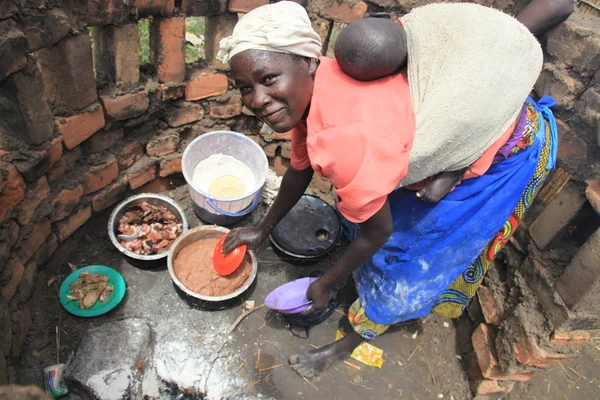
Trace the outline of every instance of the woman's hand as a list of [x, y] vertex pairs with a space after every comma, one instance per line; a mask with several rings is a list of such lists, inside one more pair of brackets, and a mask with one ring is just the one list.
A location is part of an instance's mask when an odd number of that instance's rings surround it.
[[332, 286], [328, 285], [322, 279], [318, 279], [311, 283], [307, 291], [306, 295], [308, 299], [313, 301], [311, 308], [308, 310], [309, 312], [316, 311], [323, 309], [329, 302], [331, 298], [332, 292]]
[[271, 233], [259, 226], [252, 226], [254, 227], [237, 228], [230, 231], [227, 236], [224, 242], [223, 253], [225, 256], [242, 244], [246, 244], [250, 250], [256, 249], [269, 235]]

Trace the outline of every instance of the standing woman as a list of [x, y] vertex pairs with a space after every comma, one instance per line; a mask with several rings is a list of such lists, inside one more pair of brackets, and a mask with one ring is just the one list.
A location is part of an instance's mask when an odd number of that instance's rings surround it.
[[[359, 297], [348, 313], [353, 332], [329, 346], [290, 357], [290, 363], [299, 374], [310, 377], [349, 355], [358, 344], [385, 332], [389, 325], [428, 315], [432, 310], [445, 316], [458, 317], [478, 287], [496, 253], [510, 237], [552, 167], [556, 156], [557, 135], [549, 97], [536, 102], [528, 97], [542, 66], [542, 52], [534, 37], [567, 17], [574, 7], [569, 0], [534, 0], [518, 17], [518, 21], [498, 11], [472, 4], [434, 4], [413, 10], [398, 23], [373, 19], [351, 25], [341, 34], [357, 39], [344, 41], [337, 61], [321, 56], [320, 36], [312, 29], [306, 10], [297, 4], [285, 1], [256, 8], [237, 23], [232, 36], [222, 40], [220, 58], [229, 63], [244, 105], [276, 132], [292, 131], [291, 167], [286, 171], [276, 200], [259, 225], [231, 231], [225, 243], [226, 253], [244, 242], [253, 249], [267, 239], [276, 225], [298, 201], [310, 183], [314, 172], [332, 181], [347, 235], [352, 242], [334, 266], [308, 288], [307, 294], [316, 309], [326, 306], [334, 285], [353, 273]], [[436, 203], [424, 201], [405, 187], [422, 187], [456, 170], [462, 182], [444, 196], [454, 183], [442, 191]], [[350, 78], [363, 71], [372, 80], [365, 82]]]

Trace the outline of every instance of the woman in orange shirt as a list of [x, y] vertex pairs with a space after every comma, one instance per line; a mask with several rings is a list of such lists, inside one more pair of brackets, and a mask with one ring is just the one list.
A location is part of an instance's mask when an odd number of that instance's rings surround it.
[[[255, 248], [266, 239], [277, 224], [298, 201], [308, 186], [315, 171], [333, 183], [345, 229], [352, 243], [332, 268], [310, 286], [307, 293], [316, 310], [328, 304], [334, 284], [354, 274], [359, 297], [350, 310], [349, 319], [354, 331], [339, 341], [319, 349], [290, 357], [290, 363], [299, 374], [310, 378], [337, 361], [349, 356], [357, 345], [384, 332], [392, 324], [424, 316], [433, 311], [456, 318], [475, 292], [495, 254], [509, 238], [553, 165], [556, 154], [556, 128], [550, 109], [551, 101], [545, 98], [537, 102], [524, 98], [516, 120], [474, 164], [480, 166], [447, 195], [464, 171], [454, 172], [439, 188], [428, 187], [440, 201], [435, 203], [425, 202], [409, 191], [397, 188], [409, 171], [417, 124], [406, 70], [407, 48], [402, 25], [376, 24], [369, 28], [373, 37], [398, 35], [400, 41], [378, 51], [393, 55], [401, 64], [395, 65], [390, 76], [381, 71], [367, 78], [380, 78], [364, 82], [352, 78], [341, 69], [342, 64], [352, 76], [352, 59], [337, 61], [321, 57], [319, 36], [313, 30], [305, 10], [296, 3], [286, 1], [254, 9], [239, 21], [232, 36], [221, 42], [221, 59], [230, 63], [235, 81], [245, 106], [277, 132], [292, 131], [291, 167], [285, 172], [278, 197], [258, 226], [232, 230], [225, 243], [225, 253], [243, 243]], [[563, 19], [573, 8], [564, 1], [553, 0], [555, 7], [547, 7], [545, 0], [534, 0], [517, 18], [534, 33], [539, 34]], [[377, 59], [378, 53], [369, 53], [368, 47], [361, 55], [363, 59]]]

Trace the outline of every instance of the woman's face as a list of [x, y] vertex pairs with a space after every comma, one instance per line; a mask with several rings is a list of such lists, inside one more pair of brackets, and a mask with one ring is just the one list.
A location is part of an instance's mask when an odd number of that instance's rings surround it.
[[307, 58], [281, 53], [257, 50], [248, 50], [234, 56], [230, 63], [236, 87], [240, 90], [243, 104], [262, 120], [268, 124], [275, 132], [284, 133], [295, 127], [306, 113], [309, 107], [313, 91], [314, 79], [317, 63]]

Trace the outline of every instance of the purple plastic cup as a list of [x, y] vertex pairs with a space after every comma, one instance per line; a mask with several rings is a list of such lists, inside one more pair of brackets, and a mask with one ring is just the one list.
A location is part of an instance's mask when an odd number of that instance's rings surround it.
[[306, 292], [310, 284], [318, 279], [316, 278], [302, 278], [287, 283], [278, 287], [266, 296], [264, 303], [267, 307], [285, 314], [292, 314], [301, 312], [309, 308], [313, 302], [306, 297]]

